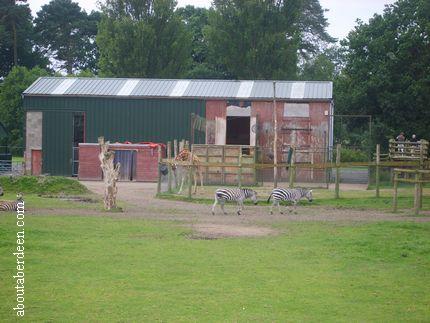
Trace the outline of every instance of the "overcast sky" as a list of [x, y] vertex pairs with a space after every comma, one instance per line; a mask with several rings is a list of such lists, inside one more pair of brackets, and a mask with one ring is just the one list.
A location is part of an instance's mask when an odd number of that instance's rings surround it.
[[[366, 22], [372, 17], [374, 13], [382, 13], [385, 5], [394, 3], [396, 1], [386, 0], [320, 0], [322, 7], [330, 10], [325, 14], [330, 24], [328, 31], [331, 36], [340, 39], [344, 38], [348, 33], [355, 26], [355, 22], [358, 18]], [[209, 7], [211, 2], [210, 0], [178, 0], [178, 6], [184, 6], [189, 4], [202, 7]], [[98, 1], [94, 0], [74, 0], [74, 2], [78, 2], [82, 8], [87, 11], [96, 10]], [[49, 3], [50, 0], [28, 0], [34, 16], [36, 11], [39, 11], [42, 5]]]

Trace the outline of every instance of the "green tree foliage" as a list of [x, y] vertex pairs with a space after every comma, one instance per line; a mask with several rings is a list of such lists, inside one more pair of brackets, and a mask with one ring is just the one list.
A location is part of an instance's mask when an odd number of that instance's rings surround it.
[[103, 13], [96, 40], [100, 50], [100, 68], [103, 75], [110, 76], [133, 77], [155, 77], [166, 78], [183, 76], [187, 71], [191, 62], [191, 36], [186, 30], [184, 23], [175, 11], [176, 2], [172, 0], [144, 0], [140, 1], [126, 0], [107, 0], [102, 7]]
[[50, 58], [54, 66], [58, 65], [58, 70], [66, 70], [69, 75], [76, 71], [84, 69], [89, 69], [95, 71], [98, 54], [97, 48], [95, 42], [95, 37], [97, 33], [97, 24], [100, 19], [100, 12], [94, 12], [88, 14], [82, 10], [78, 4], [69, 0], [52, 0], [49, 4], [42, 6], [42, 9], [38, 12], [35, 21], [35, 29], [37, 33], [38, 44], [43, 52]]
[[215, 0], [209, 14], [209, 23], [205, 30], [205, 34], [208, 42], [210, 58], [227, 70], [229, 74], [236, 78], [263, 79], [296, 79], [298, 71], [297, 67], [301, 59], [306, 59], [318, 53], [325, 43], [334, 41], [325, 31], [327, 23], [318, 0], [294, 0], [272, 1], [251, 0], [247, 1], [235, 0]]
[[31, 12], [26, 0], [2, 0], [0, 3], [0, 78], [5, 77], [14, 66], [21, 65], [30, 68], [40, 64], [45, 66], [46, 62], [39, 53], [33, 50], [34, 44], [33, 40], [34, 34], [33, 29]]
[[400, 0], [386, 8], [383, 15], [376, 15], [366, 24], [360, 22], [343, 43], [347, 53], [345, 68], [335, 82], [335, 96], [337, 113], [362, 114], [370, 114], [374, 117], [375, 123], [376, 140], [380, 142], [385, 141], [402, 130], [409, 136], [415, 132], [419, 137], [429, 138], [430, 103], [430, 2], [426, 0]]
[[[22, 101], [22, 93], [27, 88], [39, 77], [48, 75], [47, 71], [38, 67], [31, 69], [19, 66], [17, 67], [13, 67], [10, 73], [6, 77], [0, 87], [0, 121], [5, 127], [10, 136], [8, 139], [9, 146], [22, 147], [23, 145], [24, 115]], [[7, 144], [3, 140], [2, 145]]]
[[200, 8], [189, 5], [185, 7], [177, 9], [177, 13], [185, 24], [187, 30], [192, 36], [192, 50], [191, 54], [192, 58], [192, 63], [185, 77], [190, 78], [210, 79], [225, 78], [227, 73], [215, 65], [216, 62], [209, 61], [208, 46], [203, 31], [208, 24], [208, 16], [209, 10], [205, 8]]

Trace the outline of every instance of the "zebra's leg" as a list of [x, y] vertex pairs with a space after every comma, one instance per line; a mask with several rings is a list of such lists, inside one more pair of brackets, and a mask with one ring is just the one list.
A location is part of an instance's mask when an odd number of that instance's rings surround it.
[[238, 203], [238, 207], [237, 214], [240, 215], [241, 215], [241, 211], [243, 210], [243, 200], [238, 200], [237, 203]]
[[273, 207], [275, 203], [275, 200], [273, 200], [271, 205], [270, 208], [270, 214], [273, 215]]
[[284, 214], [283, 213], [281, 209], [280, 202], [278, 199], [276, 202], [278, 210], [280, 214]]
[[217, 204], [218, 200], [216, 196], [215, 199], [215, 201], [212, 208], [212, 215], [215, 215], [215, 208]]
[[218, 202], [220, 202], [220, 205], [224, 215], [227, 215], [227, 213], [224, 208], [225, 201], [226, 200], [222, 199]]

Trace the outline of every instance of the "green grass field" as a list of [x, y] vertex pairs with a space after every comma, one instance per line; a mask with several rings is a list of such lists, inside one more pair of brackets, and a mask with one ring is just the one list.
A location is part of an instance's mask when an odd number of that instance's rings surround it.
[[[285, 322], [308, 321], [312, 322], [355, 321], [364, 322], [427, 321], [430, 316], [430, 223], [397, 221], [374, 222], [322, 221], [278, 221], [271, 224], [281, 234], [255, 238], [198, 239], [184, 223], [173, 220], [156, 221], [123, 214], [100, 214], [101, 203], [80, 203], [38, 196], [36, 184], [26, 195], [26, 206], [34, 211], [25, 217], [25, 320], [31, 322], [108, 322], [112, 321], [217, 322]], [[0, 213], [0, 322], [14, 322], [16, 317], [12, 309], [16, 303], [14, 275], [16, 271], [16, 259], [12, 254], [16, 248], [16, 218], [14, 213]], [[390, 195], [388, 191], [382, 191], [383, 198], [376, 199], [367, 191], [359, 198], [352, 192], [344, 192], [341, 200], [333, 200], [331, 191], [317, 190], [314, 207], [356, 208], [363, 209], [381, 209]], [[47, 185], [52, 194], [74, 194], [84, 189], [76, 184], [68, 193], [60, 178]], [[410, 202], [412, 191], [403, 188], [402, 195], [403, 203]], [[429, 209], [428, 199], [423, 203]], [[200, 203], [209, 203], [204, 198]], [[99, 216], [86, 216], [95, 213]]]
[[[277, 228], [286, 232], [276, 237], [238, 239], [194, 240], [187, 238], [188, 230], [172, 224], [136, 219], [122, 219], [60, 216], [56, 217], [39, 216], [26, 218], [26, 272], [26, 320], [33, 321], [266, 321], [424, 321], [429, 318], [430, 286], [430, 223], [392, 223], [363, 224], [307, 223], [292, 222]], [[11, 275], [15, 269], [14, 258], [11, 254], [15, 246], [16, 227], [14, 217], [1, 215], [0, 223], [0, 322], [12, 321], [15, 289]]]

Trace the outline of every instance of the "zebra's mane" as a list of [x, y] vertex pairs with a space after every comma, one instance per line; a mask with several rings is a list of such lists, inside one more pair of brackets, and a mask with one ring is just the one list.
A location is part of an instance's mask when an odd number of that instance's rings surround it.
[[298, 188], [296, 189], [300, 192], [301, 196], [302, 197], [306, 196], [306, 195], [309, 191], [309, 189], [305, 188]]
[[247, 196], [247, 198], [253, 195], [254, 193], [255, 192], [251, 189], [245, 188], [241, 188], [241, 189], [243, 192], [246, 198]]

